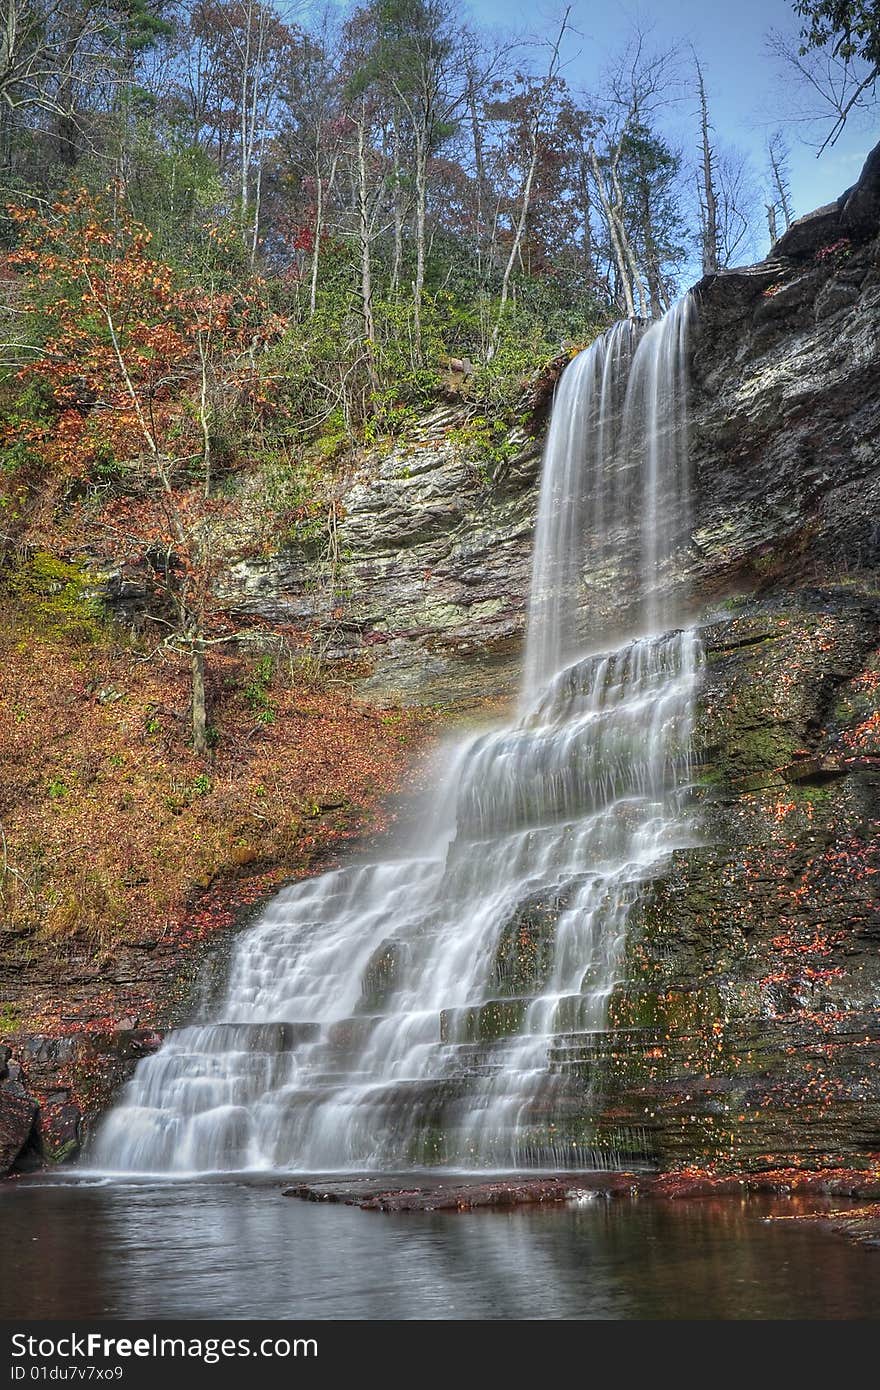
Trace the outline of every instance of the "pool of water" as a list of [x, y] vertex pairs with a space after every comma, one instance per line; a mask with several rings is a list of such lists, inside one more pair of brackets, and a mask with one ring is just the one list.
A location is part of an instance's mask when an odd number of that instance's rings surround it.
[[119, 1182], [26, 1179], [0, 1185], [0, 1278], [7, 1318], [149, 1318], [500, 1319], [863, 1318], [880, 1314], [880, 1252], [866, 1251], [809, 1224], [767, 1223], [767, 1214], [803, 1210], [793, 1201], [706, 1199], [669, 1203], [643, 1199], [593, 1200], [579, 1206], [491, 1211], [391, 1215], [284, 1198], [276, 1181]]

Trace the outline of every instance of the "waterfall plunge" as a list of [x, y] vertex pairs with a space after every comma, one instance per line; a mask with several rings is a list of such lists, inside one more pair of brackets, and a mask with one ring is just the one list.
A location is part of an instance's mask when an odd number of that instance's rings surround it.
[[[687, 807], [689, 752], [699, 649], [694, 633], [673, 629], [667, 570], [689, 531], [685, 422], [685, 354], [690, 302], [687, 298], [651, 327], [619, 323], [569, 364], [557, 392], [543, 465], [522, 696], [514, 724], [457, 742], [431, 819], [420, 827], [420, 850], [402, 859], [341, 869], [281, 890], [234, 949], [226, 996], [216, 1020], [172, 1032], [159, 1052], [142, 1063], [97, 1136], [94, 1161], [107, 1170], [173, 1173], [247, 1169], [330, 1171], [446, 1164], [463, 1167], [584, 1166], [596, 1158], [562, 1118], [591, 1106], [552, 1063], [553, 1047], [605, 1028], [608, 998], [620, 978], [627, 918], [644, 882], [663, 873], [672, 850], [694, 840]], [[584, 579], [612, 563], [627, 576], [641, 609], [635, 638], [595, 655], [583, 655]]]

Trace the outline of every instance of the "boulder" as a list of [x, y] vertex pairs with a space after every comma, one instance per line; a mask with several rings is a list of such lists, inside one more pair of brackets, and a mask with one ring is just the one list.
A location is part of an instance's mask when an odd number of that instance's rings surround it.
[[6, 1176], [29, 1145], [33, 1141], [38, 1110], [36, 1103], [28, 1094], [22, 1081], [20, 1068], [11, 1059], [11, 1049], [0, 1045], [0, 1178]]

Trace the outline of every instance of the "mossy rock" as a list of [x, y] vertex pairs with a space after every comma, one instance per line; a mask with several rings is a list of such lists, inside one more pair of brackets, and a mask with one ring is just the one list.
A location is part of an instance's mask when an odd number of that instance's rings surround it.
[[525, 998], [509, 998], [492, 1000], [480, 1005], [442, 1010], [440, 1016], [440, 1041], [446, 1043], [493, 1042], [521, 1031], [530, 1000]]
[[517, 996], [536, 994], [545, 986], [553, 966], [556, 925], [564, 904], [559, 894], [549, 897], [529, 900], [503, 929], [498, 942], [493, 965], [493, 984], [502, 995]]
[[43, 551], [37, 551], [11, 577], [10, 588], [27, 616], [39, 632], [52, 639], [88, 643], [98, 642], [107, 635], [100, 605], [94, 593], [94, 579], [86, 570]]
[[670, 1035], [710, 1031], [724, 1016], [724, 1008], [718, 990], [712, 987], [683, 990], [672, 989], [663, 991], [644, 989], [628, 984], [615, 989], [609, 1004], [609, 1021], [614, 1028], [633, 1029], [647, 1029]]
[[386, 939], [375, 951], [368, 962], [361, 980], [362, 1009], [370, 1013], [381, 1012], [399, 987], [408, 952], [405, 944], [395, 939]]
[[713, 625], [706, 630], [707, 676], [701, 695], [696, 739], [701, 776], [717, 786], [720, 778], [740, 790], [760, 788], [790, 765], [826, 719], [836, 699], [842, 719], [850, 716], [837, 693], [842, 682], [862, 668], [866, 643], [864, 625], [857, 617], [791, 610], [760, 614]]

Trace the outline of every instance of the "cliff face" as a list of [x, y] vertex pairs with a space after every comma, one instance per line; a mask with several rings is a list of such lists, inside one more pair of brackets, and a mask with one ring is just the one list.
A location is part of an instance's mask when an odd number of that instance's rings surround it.
[[462, 701], [512, 688], [517, 675], [527, 597], [541, 445], [523, 432], [507, 440], [512, 459], [500, 468], [482, 458], [467, 436], [471, 412], [464, 406], [443, 408], [425, 417], [406, 441], [386, 456], [369, 455], [342, 495], [336, 541], [335, 575], [316, 587], [314, 560], [292, 547], [264, 559], [242, 561], [229, 575], [224, 598], [236, 615], [257, 615], [276, 623], [308, 624], [312, 629], [312, 648], [323, 660], [356, 662], [360, 671], [359, 688], [366, 696], [394, 696], [411, 702]]
[[880, 531], [880, 261], [880, 152], [875, 151], [854, 191], [791, 228], [766, 264], [705, 279], [696, 290], [700, 323], [692, 362], [692, 456], [696, 481], [694, 549], [666, 579], [692, 592], [707, 652], [695, 751], [704, 844], [675, 855], [671, 873], [650, 888], [630, 921], [627, 978], [611, 999], [612, 1032], [560, 1039], [553, 1065], [567, 1081], [557, 1122], [570, 1141], [648, 1160], [664, 1168], [694, 1166], [745, 1171], [876, 1167], [880, 1146]]
[[785, 581], [810, 580], [827, 573], [851, 575], [876, 569], [880, 555], [878, 448], [880, 444], [880, 396], [877, 385], [880, 356], [880, 265], [877, 246], [880, 227], [880, 146], [869, 158], [859, 184], [834, 205], [797, 222], [774, 247], [771, 259], [757, 266], [708, 278], [696, 287], [700, 329], [693, 357], [691, 450], [697, 481], [696, 576], [708, 590], [731, 578], [750, 585], [775, 577]]
[[[856, 188], [834, 205], [793, 226], [764, 265], [711, 278], [698, 287], [700, 330], [694, 354], [692, 454], [699, 488], [691, 580], [705, 600], [707, 669], [697, 738], [705, 846], [677, 855], [672, 873], [641, 904], [630, 940], [630, 979], [616, 994], [611, 1014], [620, 1031], [598, 1046], [596, 1064], [605, 1079], [605, 1108], [598, 1127], [608, 1142], [638, 1128], [645, 1151], [661, 1165], [709, 1164], [745, 1169], [876, 1165], [880, 1144], [880, 743], [880, 398], [878, 368], [880, 345], [880, 151], [874, 151]], [[735, 596], [718, 608], [711, 601], [720, 592]]]
[[[691, 381], [691, 453], [694, 471], [693, 543], [664, 577], [665, 587], [703, 602], [719, 595], [863, 574], [880, 561], [880, 397], [875, 386], [880, 368], [880, 146], [854, 189], [833, 205], [797, 222], [777, 244], [769, 261], [705, 279], [697, 286]], [[425, 418], [417, 432], [385, 457], [368, 456], [340, 499], [335, 583], [315, 586], [313, 557], [290, 547], [266, 559], [243, 561], [229, 576], [226, 599], [233, 610], [283, 622], [314, 624], [313, 646], [325, 658], [359, 661], [361, 691], [424, 702], [511, 691], [518, 676], [528, 586], [541, 442], [521, 433], [510, 436], [505, 463], [489, 462], [469, 439], [467, 407], [444, 408]], [[624, 617], [620, 596], [628, 591], [622, 568], [586, 578], [584, 624], [613, 631]]]
[[[696, 287], [700, 325], [694, 349], [691, 452], [697, 485], [693, 550], [667, 582], [691, 587], [707, 653], [695, 752], [704, 844], [675, 855], [671, 873], [646, 893], [630, 923], [627, 978], [612, 997], [610, 1033], [560, 1039], [554, 1066], [568, 1082], [559, 1120], [572, 1141], [647, 1159], [663, 1168], [693, 1166], [752, 1172], [781, 1169], [875, 1169], [880, 1151], [880, 532], [880, 261], [880, 151], [874, 151], [856, 188], [834, 205], [793, 226], [765, 264], [712, 277]], [[592, 1112], [583, 1104], [587, 1091], [602, 1101]]]
[[701, 703], [697, 773], [705, 843], [675, 855], [670, 876], [654, 884], [634, 914], [628, 945], [628, 978], [611, 1001], [614, 1032], [596, 1040], [588, 1056], [564, 1055], [562, 1064], [583, 1083], [592, 1066], [601, 1075], [603, 1102], [595, 1133], [601, 1145], [641, 1152], [662, 1167], [694, 1165], [747, 1170], [876, 1166], [880, 1141], [880, 595], [844, 588], [810, 588], [765, 600], [740, 600], [728, 616], [704, 628], [707, 667]]

